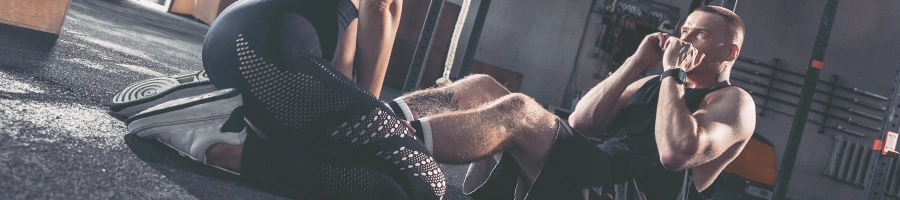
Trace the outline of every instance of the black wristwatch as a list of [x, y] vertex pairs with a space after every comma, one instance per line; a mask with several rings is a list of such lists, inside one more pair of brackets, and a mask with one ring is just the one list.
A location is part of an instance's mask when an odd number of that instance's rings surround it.
[[677, 68], [673, 68], [675, 69], [671, 69], [664, 72], [660, 75], [660, 79], [661, 81], [667, 77], [672, 76], [678, 83], [682, 84], [686, 84], [686, 73], [683, 69]]

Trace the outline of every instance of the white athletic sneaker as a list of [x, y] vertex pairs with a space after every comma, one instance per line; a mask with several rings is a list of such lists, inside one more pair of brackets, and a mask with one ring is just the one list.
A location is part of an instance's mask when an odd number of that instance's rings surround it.
[[231, 145], [243, 144], [247, 134], [244, 118], [236, 109], [243, 104], [240, 92], [235, 89], [224, 89], [200, 95], [172, 100], [149, 108], [126, 121], [129, 132], [145, 139], [157, 140], [177, 151], [182, 155], [190, 158], [196, 161], [234, 174], [238, 173], [216, 166], [207, 163], [205, 157], [206, 150], [212, 145], [219, 142]]
[[126, 117], [130, 117], [148, 108], [175, 99], [182, 98], [212, 92], [217, 90], [208, 77], [204, 70], [200, 70], [189, 74], [157, 78], [141, 81], [125, 88], [114, 96], [110, 104], [110, 112], [116, 115]]

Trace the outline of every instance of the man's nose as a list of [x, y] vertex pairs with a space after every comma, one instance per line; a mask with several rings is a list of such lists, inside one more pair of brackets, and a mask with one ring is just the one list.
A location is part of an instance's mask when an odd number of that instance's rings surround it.
[[687, 34], [681, 36], [683, 37], [679, 38], [679, 39], [685, 42], [690, 43], [692, 44], [695, 38], [693, 37], [693, 33], [689, 33]]

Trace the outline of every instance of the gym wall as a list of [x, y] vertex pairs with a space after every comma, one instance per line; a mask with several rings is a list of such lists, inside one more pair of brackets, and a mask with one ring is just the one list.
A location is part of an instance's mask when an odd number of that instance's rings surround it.
[[[544, 105], [561, 105], [565, 89], [575, 63], [576, 53], [581, 42], [581, 37], [592, 0], [543, 1], [539, 0], [518, 0], [516, 1], [492, 1], [474, 59], [509, 70], [523, 74], [523, 81], [520, 91], [532, 97]], [[469, 15], [469, 20], [473, 20], [476, 7], [472, 8]], [[464, 52], [465, 46], [460, 43], [458, 53]], [[465, 28], [462, 34], [468, 36], [470, 30]], [[473, 0], [472, 4], [478, 4], [479, 0]], [[468, 41], [466, 36], [460, 41]]]
[[[838, 75], [837, 84], [853, 88], [857, 88], [889, 97], [900, 57], [898, 36], [900, 32], [900, 13], [895, 11], [900, 5], [900, 1], [840, 1], [828, 46], [820, 79], [830, 82], [833, 75]], [[760, 0], [756, 1], [738, 1], [736, 12], [745, 22], [746, 36], [741, 56], [770, 63], [775, 57], [780, 59], [779, 67], [802, 74], [806, 72], [824, 9], [825, 0], [801, 1]], [[820, 126], [808, 122], [790, 183], [788, 197], [795, 199], [858, 199], [862, 197], [863, 188], [826, 175], [835, 143], [835, 137], [840, 137], [851, 142], [871, 145], [873, 139], [881, 139], [881, 132], [849, 126], [844, 122], [830, 118], [826, 124], [850, 127], [866, 136], [859, 137], [829, 128], [819, 134]], [[600, 59], [593, 57], [595, 51], [593, 46], [600, 23], [600, 15], [592, 14], [585, 31], [584, 44], [578, 57], [574, 80], [567, 93], [567, 97], [561, 107], [568, 107], [568, 103], [575, 92], [582, 90], [586, 91], [602, 80], [593, 78], [598, 69]], [[766, 112], [765, 116], [758, 116], [756, 132], [773, 141], [780, 164], [793, 117], [772, 112]], [[657, 0], [658, 2], [681, 7], [682, 16], [687, 17], [690, 0]], [[834, 105], [856, 108], [884, 117], [887, 113], [864, 109], [850, 102], [834, 99]], [[794, 106], [770, 102], [767, 106], [792, 114], [796, 111]], [[774, 91], [772, 97], [796, 103], [800, 98]], [[768, 91], [732, 78], [732, 83], [759, 92]], [[801, 89], [782, 83], [774, 83], [775, 87], [784, 88], [799, 95]], [[859, 99], [857, 94], [844, 90], [837, 90], [835, 94]], [[803, 84], [803, 79], [782, 74], [775, 76]], [[863, 102], [885, 106], [890, 102], [861, 98]], [[809, 121], [822, 121], [822, 115], [810, 113]], [[881, 123], [866, 122], [857, 117], [852, 118], [880, 128]], [[830, 87], [820, 83], [817, 88], [828, 92]], [[813, 110], [824, 110], [822, 105], [813, 103]], [[765, 99], [755, 96], [756, 104], [761, 104]], [[837, 111], [831, 111], [840, 116], [846, 117], [851, 116]], [[826, 96], [819, 94], [814, 97], [825, 101]], [[715, 0], [710, 5], [720, 5], [722, 0]], [[737, 65], [749, 65], [739, 61]], [[525, 74], [527, 83], [529, 74]], [[764, 110], [758, 106], [758, 111]]]
[[[897, 40], [900, 28], [896, 22], [900, 19], [900, 13], [895, 12], [900, 5], [899, 1], [840, 1], [824, 61], [825, 65], [819, 80], [830, 80], [833, 75], [838, 75], [838, 84], [860, 89], [886, 96], [891, 92], [892, 84], [900, 59], [900, 54], [896, 50], [900, 44]], [[824, 0], [810, 1], [767, 1], [740, 2], [736, 12], [743, 17], [747, 30], [747, 37], [742, 55], [766, 61], [776, 57], [783, 60], [781, 66], [792, 71], [805, 73], [812, 54], [812, 49], [824, 8]], [[852, 136], [841, 132], [825, 130], [822, 134], [817, 132], [821, 126], [807, 124], [789, 187], [788, 197], [796, 199], [862, 199], [863, 189], [834, 179], [825, 175], [834, 146], [836, 136], [871, 146], [873, 139], [881, 139], [883, 132], [854, 128], [866, 136], [862, 137]], [[757, 132], [766, 136], [774, 143], [780, 160], [789, 131], [792, 118], [777, 114], [762, 116], [758, 121]], [[859, 98], [867, 102], [887, 106], [888, 102]], [[837, 91], [835, 95], [853, 96], [849, 91]], [[810, 120], [820, 121], [821, 116], [810, 114]], [[851, 103], [838, 101], [838, 104], [859, 108]], [[830, 88], [821, 84], [817, 87], [824, 90]], [[883, 117], [887, 114], [881, 112], [872, 112]], [[828, 124], [839, 123], [832, 119]], [[871, 123], [880, 128], [881, 123]], [[899, 199], [895, 196], [888, 199]], [[786, 109], [792, 113], [793, 109]]]

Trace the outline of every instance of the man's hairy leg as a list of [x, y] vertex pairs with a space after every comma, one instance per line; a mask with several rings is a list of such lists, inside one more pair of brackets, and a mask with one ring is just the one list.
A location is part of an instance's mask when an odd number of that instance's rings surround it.
[[504, 87], [488, 75], [470, 75], [447, 86], [416, 91], [402, 96], [398, 98], [405, 102], [413, 116], [406, 116], [410, 119], [420, 119], [418, 118], [449, 112], [470, 110], [511, 93]]
[[431, 129], [434, 146], [433, 154], [438, 161], [449, 163], [469, 163], [478, 161], [498, 152], [507, 151], [514, 157], [531, 182], [535, 179], [543, 164], [555, 138], [558, 125], [556, 117], [542, 108], [540, 104], [525, 95], [516, 93], [508, 95], [473, 109], [464, 111], [446, 113], [428, 117]]

